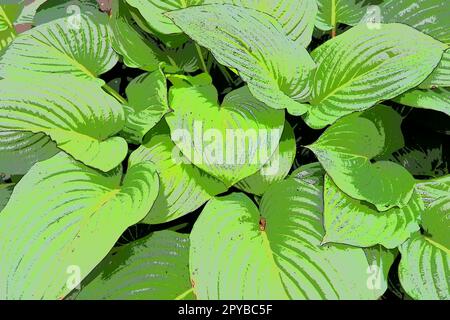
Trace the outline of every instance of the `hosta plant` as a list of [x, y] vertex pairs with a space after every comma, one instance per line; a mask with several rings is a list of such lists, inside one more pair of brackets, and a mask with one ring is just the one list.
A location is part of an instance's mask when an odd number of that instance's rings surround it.
[[97, 2], [92, 0], [1, 1], [0, 15], [0, 299], [450, 299], [450, 179], [448, 168], [450, 97], [450, 6], [447, 0], [118, 0]]

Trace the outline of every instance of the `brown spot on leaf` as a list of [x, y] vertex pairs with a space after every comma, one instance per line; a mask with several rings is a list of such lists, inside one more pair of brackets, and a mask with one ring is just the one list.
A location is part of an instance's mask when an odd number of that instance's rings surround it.
[[17, 33], [19, 34], [31, 29], [32, 28], [32, 24], [30, 23], [26, 23], [24, 24], [17, 24], [14, 26]]
[[259, 227], [260, 231], [265, 231], [266, 227], [266, 219], [263, 217], [261, 217], [259, 223]]

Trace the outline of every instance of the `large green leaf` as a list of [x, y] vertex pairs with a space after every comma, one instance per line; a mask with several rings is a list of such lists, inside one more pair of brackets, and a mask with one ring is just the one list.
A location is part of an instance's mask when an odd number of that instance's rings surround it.
[[406, 92], [399, 96], [394, 99], [394, 101], [407, 106], [418, 108], [435, 110], [440, 111], [450, 116], [450, 88], [439, 88], [426, 90], [417, 89]]
[[[36, 162], [50, 158], [60, 151], [56, 146], [56, 145], [47, 135], [40, 133], [35, 134], [30, 132], [10, 131], [6, 131], [0, 130], [0, 171], [12, 174], [25, 174]], [[0, 81], [1, 84], [4, 81]]]
[[424, 82], [420, 84], [419, 88], [426, 89], [440, 87], [450, 87], [450, 50], [444, 51], [444, 53], [440, 62], [436, 68]]
[[373, 159], [384, 151], [387, 138], [382, 124], [374, 122], [364, 117], [364, 114], [356, 113], [338, 120], [335, 124], [328, 128], [314, 144], [308, 146], [315, 154], [336, 185], [344, 192], [355, 199], [368, 201], [376, 206], [378, 210], [383, 211], [396, 206], [403, 207], [408, 203], [413, 192], [414, 180], [410, 173], [400, 165], [389, 161], [379, 161], [372, 163]]
[[89, 277], [94, 277], [81, 291], [76, 298], [80, 300], [147, 300], [180, 299], [196, 299], [192, 292], [192, 287], [189, 276], [189, 236], [171, 231], [160, 231], [112, 251], [93, 272]]
[[322, 128], [343, 116], [352, 112], [369, 108], [382, 100], [388, 100], [420, 84], [430, 74], [440, 61], [443, 52], [447, 46], [424, 34], [419, 32], [408, 26], [399, 24], [386, 24], [376, 28], [370, 28], [365, 25], [359, 25], [351, 29], [331, 40], [326, 42], [312, 52], [312, 56], [318, 66], [312, 78], [312, 90], [308, 112], [304, 119], [308, 125], [314, 128]]
[[450, 253], [449, 249], [426, 237], [417, 234], [399, 247], [401, 254], [401, 260], [399, 266], [399, 278], [402, 286], [409, 296], [415, 299], [432, 300], [450, 300], [450, 267]]
[[170, 128], [172, 139], [184, 155], [192, 163], [201, 169], [222, 181], [229, 186], [255, 173], [267, 162], [278, 146], [284, 125], [284, 111], [270, 108], [254, 98], [247, 87], [237, 89], [228, 94], [219, 106], [217, 89], [211, 85], [184, 86], [176, 86], [171, 88], [170, 92], [169, 105], [174, 110], [165, 117]]
[[306, 47], [311, 40], [315, 17], [317, 12], [317, 5], [315, 0], [282, 0], [278, 1], [268, 0], [261, 0], [257, 1], [251, 0], [177, 0], [173, 1], [153, 0], [126, 0], [129, 4], [137, 8], [149, 24], [158, 32], [164, 34], [173, 34], [182, 32], [165, 14], [165, 13], [179, 9], [202, 5], [213, 4], [219, 5], [228, 4], [246, 8], [254, 9], [272, 16], [282, 27], [285, 34], [292, 40]]
[[274, 184], [264, 195], [259, 212], [254, 203], [244, 194], [236, 193], [212, 200], [208, 203], [195, 224], [191, 234], [190, 264], [191, 278], [194, 283], [194, 292], [199, 299], [366, 299], [379, 297], [379, 291], [368, 289], [367, 282], [368, 261], [362, 249], [340, 245], [320, 245], [324, 233], [322, 222], [322, 185], [311, 183], [293, 178]]
[[154, 128], [147, 136], [144, 141], [144, 144], [131, 154], [130, 159], [130, 163], [139, 163], [145, 161], [150, 161], [155, 164], [160, 180], [160, 187], [159, 194], [152, 208], [143, 221], [143, 222], [153, 224], [162, 223], [173, 220], [195, 210], [215, 195], [225, 192], [226, 188], [224, 184], [209, 175], [190, 163], [188, 159], [183, 156], [170, 137], [167, 125], [163, 124]]
[[327, 175], [325, 178], [324, 201], [324, 225], [326, 233], [323, 242], [327, 243], [331, 242], [340, 243], [362, 247], [367, 247], [380, 244], [387, 248], [394, 248], [398, 246], [408, 239], [412, 234], [420, 229], [419, 222], [423, 204], [419, 195], [415, 192], [410, 201], [402, 208], [392, 208], [381, 213], [368, 203], [351, 198], [339, 189]]
[[2, 52], [16, 36], [16, 32], [13, 23], [19, 15], [23, 7], [23, 1], [17, 1], [17, 3], [13, 3], [3, 4], [0, 5], [0, 52]]
[[[124, 139], [117, 137], [111, 137], [122, 129], [124, 122], [124, 113], [120, 103], [100, 89], [97, 84], [73, 77], [47, 77], [45, 83], [29, 80], [25, 91], [23, 82], [16, 82], [8, 80], [0, 80], [0, 132], [20, 131], [10, 137], [13, 142], [11, 146], [14, 150], [21, 149], [22, 138], [22, 132], [44, 133], [57, 143], [58, 147], [87, 165], [106, 171], [110, 170], [118, 165], [125, 157], [127, 153], [127, 145]], [[34, 150], [40, 145], [44, 146], [48, 142], [42, 136], [34, 137], [24, 137], [27, 143]], [[45, 154], [51, 153], [54, 149], [46, 148]], [[5, 152], [11, 156], [11, 152], [6, 147]], [[40, 160], [33, 157], [31, 161]], [[19, 152], [16, 157], [20, 156]]]
[[281, 25], [267, 14], [251, 9], [238, 7], [231, 5], [204, 5], [175, 11], [167, 14], [181, 29], [202, 46], [210, 50], [219, 63], [237, 70], [242, 79], [247, 82], [250, 90], [255, 97], [275, 109], [287, 108], [290, 112], [298, 115], [306, 112], [306, 106], [296, 101], [305, 98], [309, 93], [308, 78], [315, 65], [306, 50], [300, 45], [290, 40], [283, 32]]
[[445, 175], [447, 176], [426, 181], [421, 181], [416, 184], [416, 190], [421, 195], [425, 205], [425, 209], [422, 214], [422, 225], [426, 233], [435, 241], [443, 245], [447, 248], [450, 248], [450, 175]]
[[50, 74], [64, 75], [70, 74], [80, 78], [91, 80], [103, 85], [104, 81], [96, 77], [110, 69], [117, 63], [117, 56], [113, 50], [109, 38], [106, 17], [102, 19], [94, 19], [81, 14], [78, 20], [72, 22], [71, 17], [61, 18], [39, 26], [21, 34], [14, 40], [0, 59], [0, 77], [9, 79], [18, 78], [23, 80], [32, 77], [41, 77]]
[[292, 166], [296, 153], [296, 142], [294, 133], [292, 128], [286, 120], [279, 145], [268, 162], [256, 173], [238, 182], [235, 186], [244, 191], [257, 195], [261, 195], [268, 189], [270, 185], [285, 178], [288, 174]]
[[0, 214], [0, 251], [2, 255], [2, 262], [0, 266], [0, 299], [61, 299], [67, 294], [103, 259], [126, 228], [140, 221], [151, 207], [158, 193], [158, 177], [151, 163], [141, 163], [128, 168], [127, 174], [123, 177], [120, 167], [106, 174], [85, 166], [65, 154], [61, 153], [48, 160], [36, 164], [18, 183], [8, 204]]
[[126, 93], [128, 101], [129, 108], [126, 109], [126, 121], [123, 130], [123, 136], [129, 141], [140, 144], [145, 134], [159, 122], [164, 115], [169, 111], [167, 93], [167, 87], [165, 75], [160, 69], [151, 73], [143, 74], [132, 80], [128, 85], [126, 89]]

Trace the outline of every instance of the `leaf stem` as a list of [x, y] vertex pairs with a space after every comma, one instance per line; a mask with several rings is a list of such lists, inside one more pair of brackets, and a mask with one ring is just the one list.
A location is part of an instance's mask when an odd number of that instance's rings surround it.
[[174, 300], [181, 300], [187, 296], [191, 293], [193, 292], [194, 288], [191, 288], [187, 290], [175, 298]]
[[336, 37], [336, 0], [331, 0], [331, 26], [332, 24], [331, 36], [332, 38]]
[[207, 68], [206, 65], [206, 64], [203, 57], [200, 46], [196, 43], [195, 44], [196, 50], [200, 60], [201, 64], [201, 66], [204, 72], [209, 73]]
[[120, 94], [107, 84], [106, 83], [103, 85], [103, 89], [108, 93], [118, 100], [119, 102], [123, 104], [127, 104], [128, 103]]
[[220, 64], [217, 64], [217, 65], [219, 69], [222, 73], [224, 75], [225, 79], [231, 87], [232, 85], [233, 87], [233, 79], [232, 77], [226, 68], [226, 67]]

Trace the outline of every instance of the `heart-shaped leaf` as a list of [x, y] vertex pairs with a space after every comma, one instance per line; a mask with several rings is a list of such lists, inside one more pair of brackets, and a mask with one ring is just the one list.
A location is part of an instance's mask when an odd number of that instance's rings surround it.
[[389, 161], [379, 161], [372, 163], [374, 158], [382, 153], [386, 145], [386, 135], [383, 122], [370, 121], [363, 113], [355, 113], [339, 120], [325, 131], [317, 141], [307, 148], [313, 151], [336, 185], [344, 192], [355, 199], [367, 201], [375, 205], [378, 210], [383, 211], [396, 206], [403, 207], [408, 203], [413, 192], [414, 180], [410, 173], [400, 165]]
[[284, 111], [270, 108], [254, 98], [246, 86], [233, 91], [226, 96], [219, 106], [217, 89], [211, 85], [198, 86], [172, 87], [170, 91], [169, 105], [174, 111], [166, 115], [166, 119], [171, 131], [171, 137], [184, 155], [196, 166], [222, 181], [229, 186], [255, 173], [267, 162], [278, 146], [284, 125]]
[[292, 113], [298, 115], [306, 112], [306, 106], [296, 101], [305, 98], [309, 93], [308, 78], [315, 65], [308, 53], [302, 46], [290, 40], [284, 33], [280, 24], [268, 15], [257, 10], [228, 5], [204, 5], [175, 11], [167, 14], [185, 33], [202, 46], [210, 50], [219, 63], [237, 70], [244, 81], [246, 81], [252, 94], [271, 108], [280, 109], [286, 108]]
[[368, 261], [362, 249], [340, 245], [320, 245], [324, 233], [322, 222], [323, 185], [309, 183], [296, 178], [290, 178], [271, 186], [262, 198], [260, 211], [246, 195], [237, 193], [211, 200], [207, 205], [196, 222], [191, 234], [190, 266], [191, 278], [195, 282], [194, 291], [198, 299], [339, 299], [376, 298], [380, 293], [376, 290], [372, 291], [367, 285]]
[[[124, 122], [124, 113], [120, 103], [100, 89], [97, 84], [73, 77], [63, 77], [45, 78], [49, 81], [45, 83], [29, 80], [28, 83], [29, 87], [24, 91], [24, 83], [7, 80], [0, 80], [0, 131], [9, 134], [13, 131], [20, 131], [9, 137], [13, 151], [22, 148], [22, 136], [27, 144], [23, 146], [31, 145], [34, 151], [40, 144], [47, 149], [45, 155], [51, 154], [54, 150], [46, 146], [47, 141], [40, 134], [44, 133], [57, 143], [58, 147], [87, 165], [106, 171], [113, 169], [124, 159], [127, 153], [127, 145], [125, 140], [119, 137], [110, 137], [122, 129]], [[23, 137], [22, 132], [40, 133], [39, 137]], [[37, 154], [38, 158], [32, 158], [31, 163], [42, 157]], [[11, 156], [11, 151], [6, 148], [5, 152]]]
[[108, 173], [103, 173], [85, 166], [65, 154], [61, 153], [48, 160], [36, 164], [18, 183], [9, 202], [0, 214], [0, 249], [2, 253], [2, 262], [0, 266], [0, 299], [61, 299], [79, 284], [82, 279], [103, 259], [123, 232], [130, 226], [140, 221], [150, 209], [158, 193], [158, 177], [151, 163], [142, 163], [128, 168], [127, 174], [123, 177], [120, 167]]
[[152, 208], [143, 221], [145, 223], [155, 224], [171, 221], [195, 210], [216, 195], [225, 192], [227, 189], [223, 183], [204, 172], [189, 162], [189, 160], [183, 156], [171, 139], [167, 125], [163, 123], [154, 128], [147, 136], [143, 144], [135, 151], [130, 155], [130, 163], [135, 164], [147, 161], [151, 161], [156, 167], [160, 180], [160, 188], [158, 196]]

